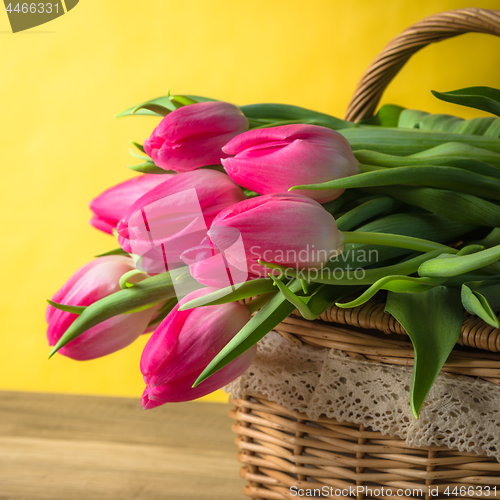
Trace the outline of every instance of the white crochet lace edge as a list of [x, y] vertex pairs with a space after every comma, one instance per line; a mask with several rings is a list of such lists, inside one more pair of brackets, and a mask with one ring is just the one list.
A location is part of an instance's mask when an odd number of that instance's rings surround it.
[[403, 439], [408, 446], [444, 446], [464, 452], [474, 452], [480, 455], [485, 454], [500, 461], [500, 387], [492, 383], [475, 378], [441, 373], [431, 390], [418, 420], [412, 416], [409, 403], [409, 394], [411, 382], [411, 368], [356, 360], [337, 350], [292, 345], [276, 332], [271, 332], [259, 343], [257, 356], [248, 370], [224, 389], [235, 398], [241, 398], [246, 395], [258, 393], [290, 410], [296, 410], [306, 414], [309, 418], [315, 420], [322, 415], [342, 421], [365, 425], [376, 431]]

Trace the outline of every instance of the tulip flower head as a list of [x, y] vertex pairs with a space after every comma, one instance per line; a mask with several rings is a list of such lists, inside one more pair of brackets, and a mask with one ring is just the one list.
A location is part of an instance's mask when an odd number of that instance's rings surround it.
[[232, 138], [248, 129], [249, 125], [248, 120], [238, 107], [228, 103], [216, 101], [191, 104], [180, 108], [166, 115], [144, 144], [144, 150], [152, 159], [157, 166], [166, 170], [173, 170], [177, 172], [185, 172], [196, 169], [202, 166], [220, 164], [220, 159], [225, 156], [221, 148]]
[[[226, 144], [223, 149], [228, 158], [222, 159], [222, 163], [227, 173], [237, 184], [260, 194], [282, 193], [294, 186], [321, 183], [359, 173], [358, 162], [354, 156], [347, 140], [340, 134], [328, 128], [314, 125], [294, 124], [289, 125], [251, 130], [237, 136]], [[322, 191], [300, 190], [295, 192], [324, 203], [333, 200], [342, 194], [343, 190], [334, 189]]]
[[[319, 269], [338, 251], [343, 241], [342, 233], [338, 230], [334, 218], [320, 204], [309, 198], [292, 193], [261, 196], [240, 202], [224, 210], [216, 216], [202, 245], [189, 250], [183, 254], [182, 258], [190, 267], [191, 274], [198, 282], [208, 286], [220, 286], [221, 267], [229, 268], [235, 274], [248, 271], [249, 278], [266, 277], [271, 270], [259, 264], [259, 260], [276, 263], [295, 270], [308, 269]], [[240, 252], [235, 244], [236, 235], [240, 235], [245, 252]], [[224, 250], [236, 248], [234, 252]], [[219, 250], [213, 256], [213, 249]]]
[[182, 311], [178, 311], [179, 305], [214, 291], [214, 289], [205, 288], [191, 293], [176, 306], [156, 329], [146, 345], [142, 355], [140, 365], [144, 380], [147, 385], [142, 398], [142, 404], [145, 409], [150, 409], [168, 402], [178, 402], [196, 399], [217, 390], [241, 375], [250, 365], [256, 353], [256, 346], [252, 347], [204, 382], [194, 388], [191, 387], [203, 370], [216, 355], [239, 331], [250, 319], [250, 314], [245, 306], [237, 302], [208, 306]]
[[[157, 308], [150, 308], [142, 311], [115, 316], [91, 328], [57, 352], [61, 354], [76, 360], [88, 360], [108, 355], [129, 345], [145, 331]], [[79, 269], [57, 293], [52, 297], [52, 301], [62, 304], [77, 306], [88, 306], [101, 299], [120, 290], [119, 280], [121, 276], [135, 268], [133, 260], [128, 257], [115, 255], [98, 258]], [[46, 314], [46, 320], [48, 324], [47, 338], [50, 346], [54, 346], [70, 326], [76, 319], [78, 315], [57, 309], [49, 304]]]
[[155, 274], [173, 269], [182, 263], [180, 256], [184, 251], [200, 243], [213, 220], [220, 211], [246, 198], [242, 191], [226, 174], [211, 169], [204, 169], [176, 175], [149, 191], [135, 202], [117, 226], [119, 241], [123, 249], [133, 254], [139, 259], [136, 263], [138, 267], [150, 274]]
[[118, 223], [127, 212], [136, 200], [158, 185], [170, 178], [176, 174], [166, 174], [162, 175], [150, 174], [144, 174], [128, 180], [113, 187], [105, 191], [91, 201], [89, 205], [93, 215], [90, 223], [93, 227], [109, 234], [112, 234]]

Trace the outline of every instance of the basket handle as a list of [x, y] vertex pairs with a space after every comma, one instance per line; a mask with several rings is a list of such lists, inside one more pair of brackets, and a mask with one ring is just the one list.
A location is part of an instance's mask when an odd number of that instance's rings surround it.
[[470, 32], [483, 33], [500, 36], [500, 11], [475, 8], [465, 8], [441, 13], [430, 16], [414, 24], [393, 39], [389, 43], [370, 65], [363, 75], [347, 108], [345, 119], [349, 121], [357, 122], [372, 116], [386, 88], [399, 71], [413, 54], [429, 44]]

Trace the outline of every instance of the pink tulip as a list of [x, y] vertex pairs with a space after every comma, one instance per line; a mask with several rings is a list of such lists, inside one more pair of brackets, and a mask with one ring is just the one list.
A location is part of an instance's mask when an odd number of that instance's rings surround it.
[[90, 208], [94, 215], [90, 221], [90, 223], [93, 227], [109, 234], [112, 234], [119, 221], [127, 212], [134, 202], [150, 190], [174, 175], [174, 174], [155, 175], [151, 174], [144, 174], [121, 183], [105, 191], [90, 202]]
[[[157, 308], [151, 308], [139, 312], [115, 316], [93, 327], [58, 351], [59, 353], [76, 360], [88, 360], [104, 356], [119, 350], [129, 345], [145, 331]], [[120, 290], [119, 282], [120, 276], [135, 268], [132, 258], [123, 256], [105, 256], [97, 259], [80, 268], [52, 298], [53, 301], [61, 304], [79, 306], [87, 306], [111, 294]], [[54, 346], [77, 317], [77, 315], [59, 310], [49, 305], [46, 314], [48, 326], [47, 336], [49, 345]]]
[[246, 198], [242, 191], [226, 174], [210, 169], [204, 169], [176, 175], [149, 191], [132, 205], [117, 227], [120, 245], [128, 252], [140, 257], [138, 265], [141, 269], [153, 274], [173, 269], [182, 263], [180, 256], [185, 250], [196, 245], [202, 240], [215, 216], [222, 210]]
[[185, 311], [178, 311], [179, 305], [195, 298], [211, 293], [215, 289], [205, 288], [191, 293], [182, 300], [170, 313], [157, 328], [146, 345], [142, 355], [140, 365], [144, 380], [147, 385], [142, 398], [142, 405], [146, 410], [170, 402], [178, 402], [196, 399], [208, 394], [232, 381], [244, 372], [250, 365], [256, 353], [256, 345], [248, 350], [222, 369], [195, 388], [192, 385], [207, 365], [250, 319], [250, 314], [245, 306], [236, 302], [197, 308]]
[[[342, 234], [337, 228], [334, 218], [317, 202], [309, 198], [293, 193], [261, 196], [243, 201], [226, 209], [217, 215], [212, 224], [203, 243], [183, 254], [183, 260], [189, 265], [192, 276], [200, 283], [210, 286], [220, 286], [220, 278], [227, 268], [228, 273], [237, 275], [248, 271], [249, 278], [267, 277], [270, 270], [259, 264], [258, 260], [280, 264], [293, 270], [308, 269], [319, 269], [334, 255], [342, 244], [343, 238]], [[236, 243], [239, 234], [244, 246], [243, 252]], [[234, 278], [234, 283], [240, 282]]]
[[[237, 184], [261, 194], [282, 193], [294, 186], [321, 183], [359, 173], [358, 162], [354, 156], [348, 142], [342, 135], [328, 128], [312, 125], [296, 124], [276, 127], [251, 130], [237, 136], [223, 147], [223, 151], [231, 157], [221, 160], [227, 173]], [[344, 190], [332, 189], [323, 191], [299, 190], [295, 192], [324, 203], [337, 198]]]
[[167, 115], [156, 128], [144, 144], [144, 149], [158, 167], [179, 172], [184, 172], [196, 169], [202, 166], [220, 164], [220, 159], [225, 156], [221, 149], [230, 139], [247, 130], [249, 125], [248, 121], [239, 108], [229, 103], [215, 101], [196, 103], [179, 108]]

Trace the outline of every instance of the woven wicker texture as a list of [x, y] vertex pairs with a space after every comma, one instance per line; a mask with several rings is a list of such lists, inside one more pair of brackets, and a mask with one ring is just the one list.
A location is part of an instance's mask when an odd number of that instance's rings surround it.
[[[241, 475], [249, 481], [244, 493], [253, 499], [280, 500], [294, 498], [292, 487], [304, 489], [320, 489], [324, 486], [331, 487], [329, 496], [316, 496], [316, 498], [347, 498], [336, 494], [334, 490], [360, 486], [372, 488], [372, 494], [355, 496], [359, 499], [408, 497], [425, 499], [476, 498], [469, 493], [480, 485], [482, 494], [486, 495], [485, 485], [490, 487], [489, 498], [500, 498], [500, 464], [493, 459], [472, 454], [455, 452], [443, 447], [408, 448], [402, 440], [396, 439], [354, 424], [342, 423], [324, 417], [312, 422], [300, 413], [290, 411], [259, 396], [255, 396], [246, 400], [230, 400], [235, 407], [230, 416], [236, 421], [232, 429], [237, 435], [236, 441], [240, 449], [238, 460], [243, 464]], [[376, 489], [382, 487], [392, 490], [393, 495], [377, 495]], [[450, 493], [456, 487], [466, 494], [446, 495], [447, 486]], [[397, 494], [398, 489], [415, 490], [414, 494]]]
[[[406, 335], [404, 328], [389, 314], [384, 312], [385, 300], [378, 299], [374, 298], [363, 305], [355, 308], [348, 309], [344, 309], [333, 306], [326, 310], [320, 317], [321, 321], [337, 323], [353, 326], [357, 328], [372, 330], [378, 330], [387, 334], [393, 333]], [[490, 351], [495, 353], [500, 352], [500, 330], [484, 322], [481, 318], [465, 313], [464, 318], [464, 322], [458, 342], [460, 345]]]
[[490, 34], [500, 36], [500, 11], [485, 10], [476, 8], [466, 8], [432, 15], [413, 25], [392, 40], [375, 59], [362, 77], [348, 106], [345, 117], [346, 120], [357, 122], [372, 116], [384, 91], [392, 80], [413, 54], [429, 44], [470, 32]]
[[[329, 325], [319, 321], [308, 321], [298, 317], [290, 316], [274, 329], [293, 343], [303, 342], [318, 347], [331, 348], [342, 350], [355, 359], [395, 365], [412, 366], [414, 359], [414, 349], [408, 338], [402, 338], [395, 335], [380, 335], [363, 327], [359, 329], [345, 328], [338, 325]], [[479, 377], [494, 383], [500, 386], [500, 353], [489, 353], [467, 349], [455, 349], [449, 357], [442, 370], [449, 373]]]

